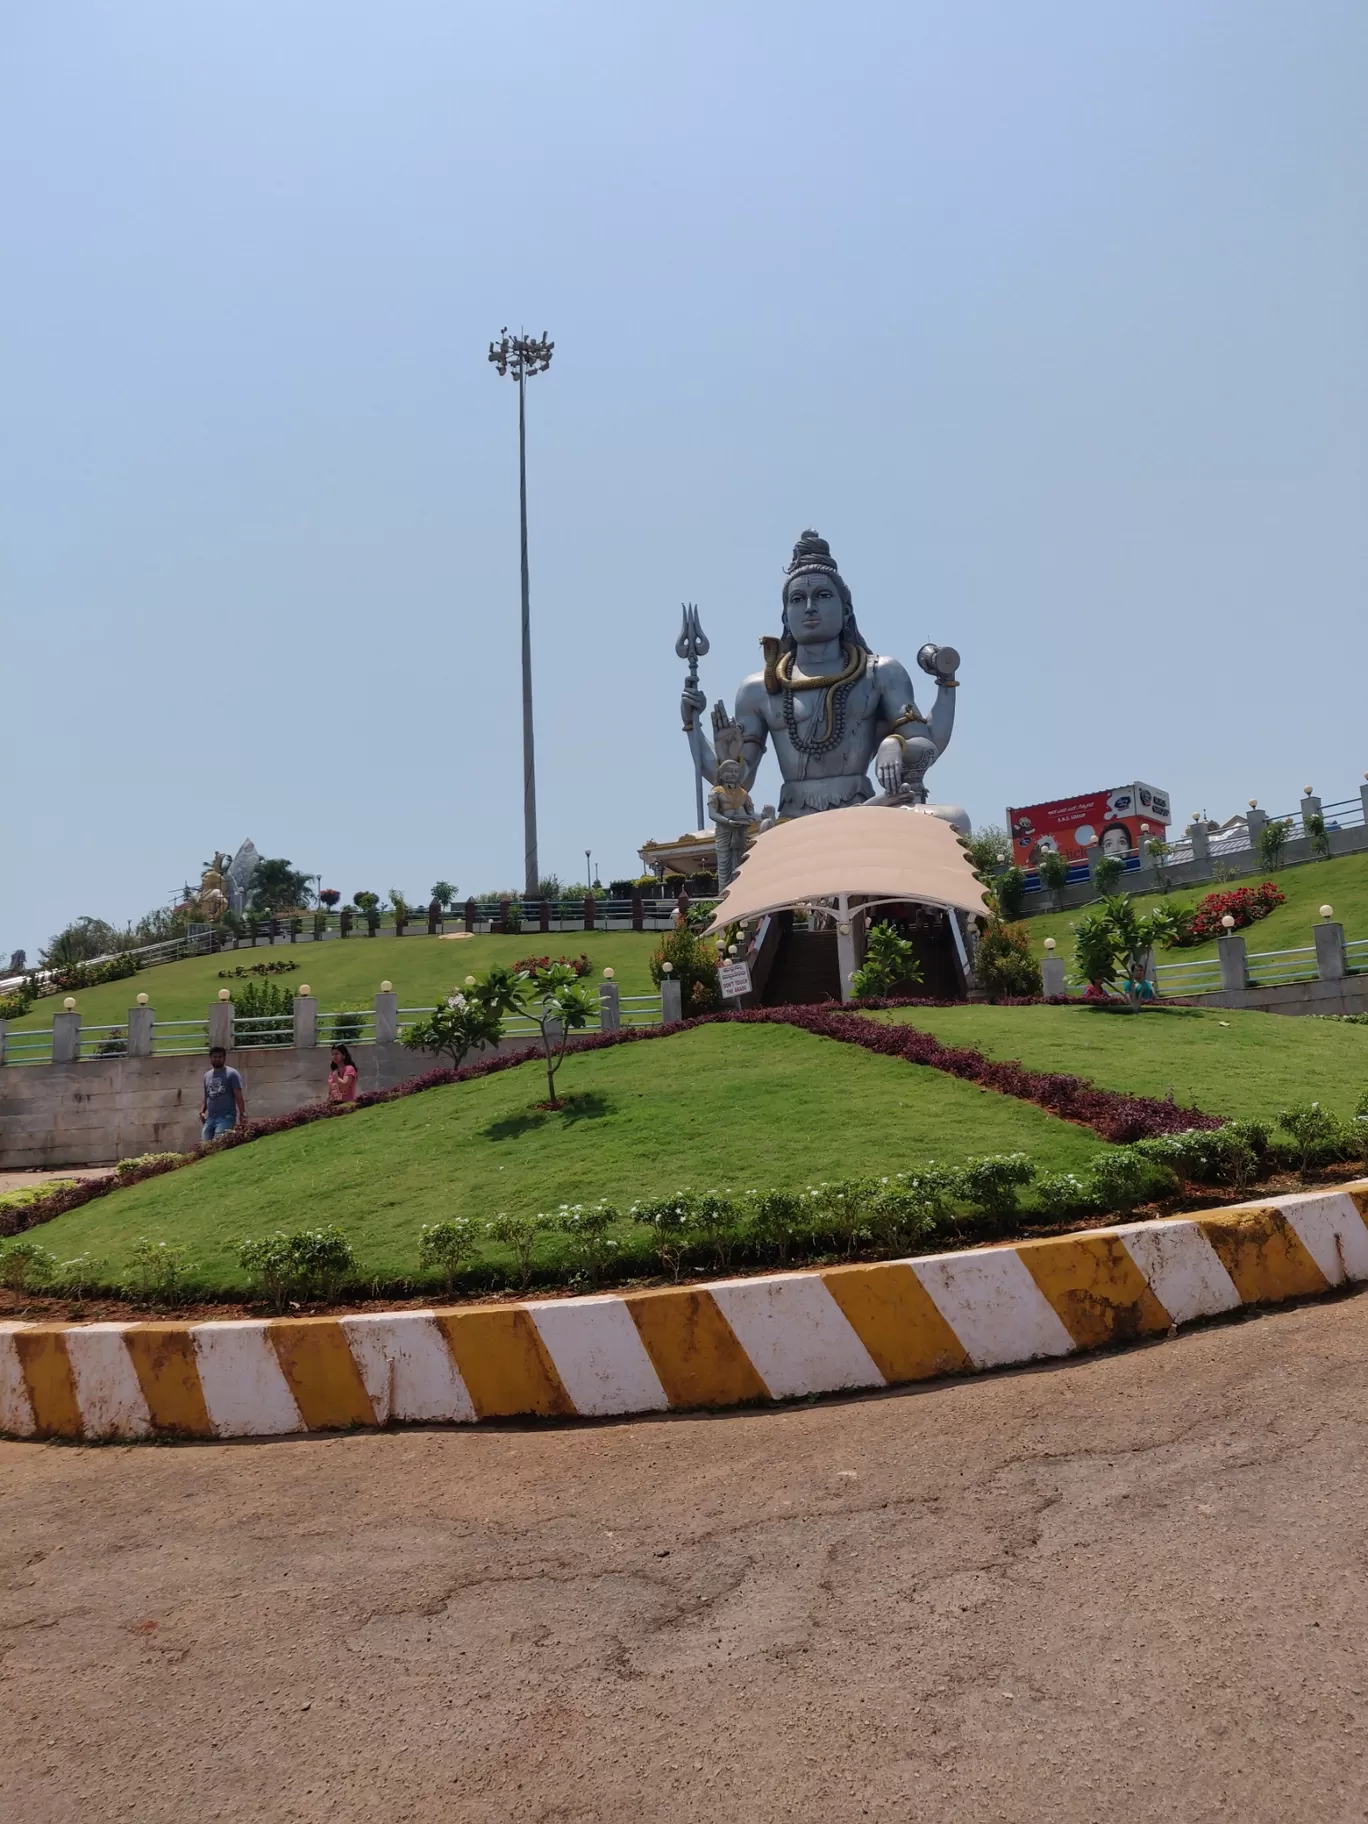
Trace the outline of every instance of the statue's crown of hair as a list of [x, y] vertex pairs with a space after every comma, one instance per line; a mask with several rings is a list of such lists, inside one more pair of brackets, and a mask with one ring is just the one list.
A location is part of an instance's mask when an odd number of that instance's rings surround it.
[[792, 575], [800, 571], [818, 570], [836, 574], [838, 567], [831, 553], [829, 543], [813, 529], [805, 529], [794, 546], [792, 561], [787, 568], [786, 574]]

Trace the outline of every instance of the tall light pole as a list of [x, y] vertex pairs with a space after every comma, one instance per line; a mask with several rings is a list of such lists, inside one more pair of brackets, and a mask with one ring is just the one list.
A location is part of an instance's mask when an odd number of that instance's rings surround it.
[[525, 865], [525, 896], [536, 898], [539, 882], [537, 836], [532, 691], [527, 513], [525, 408], [525, 380], [549, 368], [554, 346], [544, 331], [541, 339], [510, 335], [505, 326], [500, 341], [490, 344], [488, 357], [501, 377], [510, 376], [517, 382], [519, 407], [519, 463], [521, 551], [521, 628]]

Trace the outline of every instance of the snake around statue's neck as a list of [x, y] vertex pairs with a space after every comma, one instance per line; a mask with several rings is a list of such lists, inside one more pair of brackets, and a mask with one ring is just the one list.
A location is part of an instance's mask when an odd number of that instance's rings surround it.
[[[845, 702], [849, 687], [864, 675], [868, 658], [866, 650], [859, 646], [842, 644], [843, 668], [837, 675], [793, 678], [793, 652], [780, 653], [774, 665], [774, 674], [783, 694], [785, 726], [792, 744], [800, 753], [814, 757], [835, 749], [844, 737]], [[820, 736], [800, 731], [794, 705], [794, 692], [819, 689], [827, 692]]]

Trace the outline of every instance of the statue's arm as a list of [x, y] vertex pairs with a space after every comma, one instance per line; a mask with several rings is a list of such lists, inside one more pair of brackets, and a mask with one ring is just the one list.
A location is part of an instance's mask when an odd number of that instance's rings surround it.
[[700, 689], [686, 687], [681, 697], [681, 714], [684, 731], [692, 749], [696, 746], [703, 778], [712, 784], [716, 778], [716, 759], [714, 750], [705, 733], [704, 712], [707, 706], [707, 698]]
[[763, 674], [756, 674], [743, 681], [736, 698], [734, 720], [741, 725], [743, 732], [742, 756], [744, 769], [742, 783], [748, 788], [754, 784], [768, 741], [769, 728], [764, 711], [767, 698]]
[[886, 735], [898, 723], [898, 732], [904, 736], [925, 732], [933, 743], [938, 756], [944, 752], [951, 738], [955, 714], [956, 684], [943, 682], [938, 684], [937, 694], [928, 718], [922, 723], [902, 719], [916, 709], [914, 687], [907, 669], [896, 659], [881, 659], [879, 663], [880, 695], [879, 701], [880, 731]]

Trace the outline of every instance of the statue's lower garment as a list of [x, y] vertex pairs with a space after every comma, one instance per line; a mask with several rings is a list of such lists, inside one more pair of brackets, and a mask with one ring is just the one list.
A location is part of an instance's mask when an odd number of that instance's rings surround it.
[[865, 774], [787, 781], [782, 787], [779, 804], [779, 816], [790, 818], [832, 809], [843, 808], [865, 802], [875, 795], [875, 789]]

